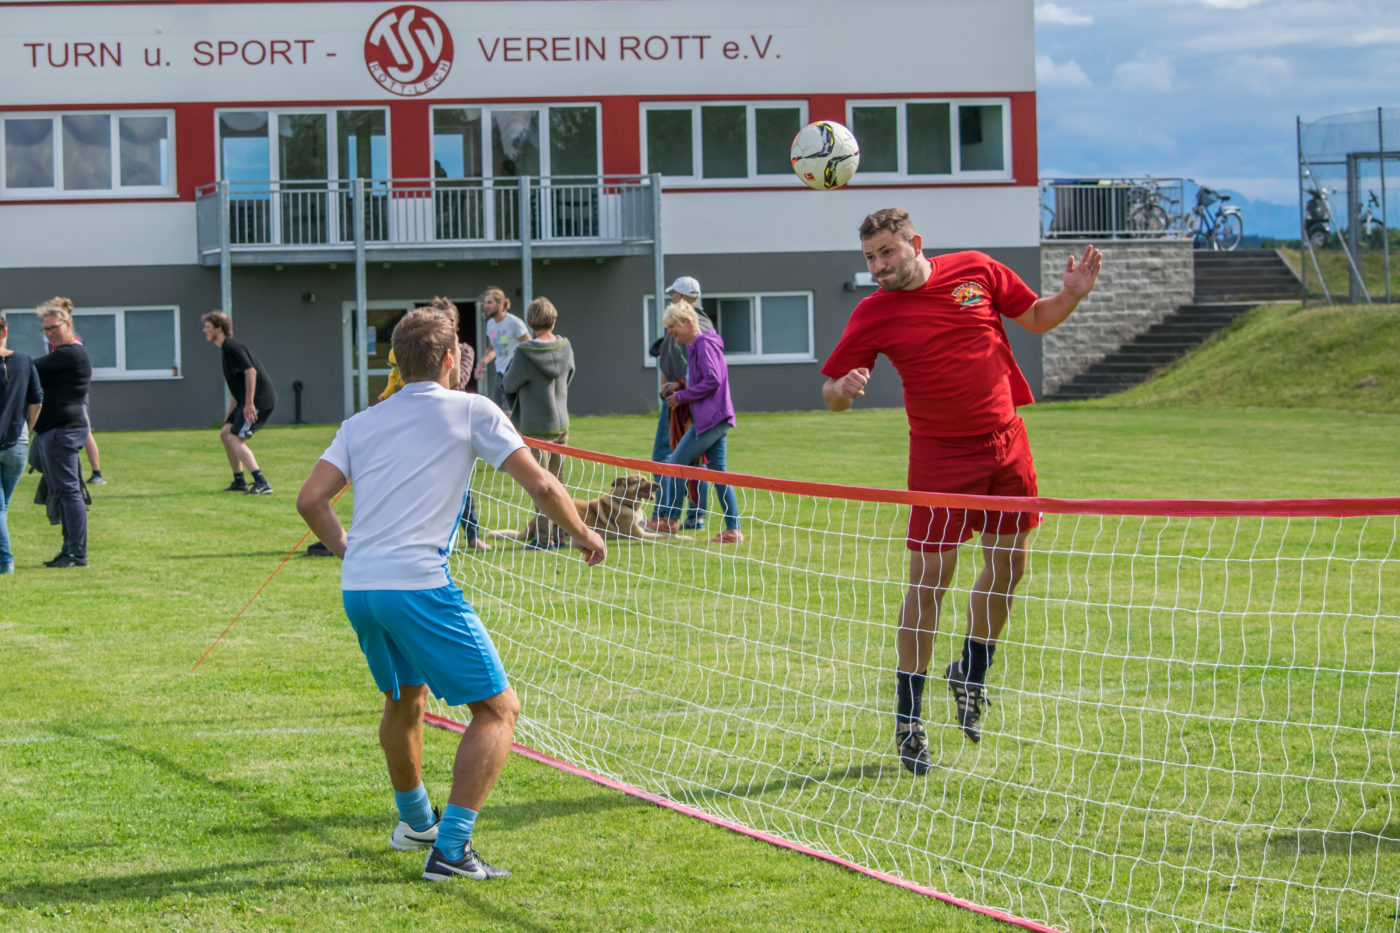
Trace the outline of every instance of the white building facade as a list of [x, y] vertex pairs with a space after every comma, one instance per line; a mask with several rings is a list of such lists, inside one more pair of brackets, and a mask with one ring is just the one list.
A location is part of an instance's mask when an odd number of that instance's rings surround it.
[[[42, 351], [33, 305], [56, 294], [72, 298], [96, 370], [91, 408], [98, 429], [210, 425], [223, 412], [218, 354], [200, 336], [200, 314], [222, 306], [272, 375], [281, 398], [273, 422], [337, 420], [375, 397], [387, 374], [388, 332], [404, 311], [438, 294], [458, 300], [466, 339], [476, 339], [475, 299], [487, 285], [502, 286], [521, 312], [531, 296], [549, 296], [579, 359], [570, 405], [576, 414], [655, 410], [655, 376], [648, 357], [657, 288], [681, 273], [696, 276], [728, 350], [735, 401], [741, 411], [819, 407], [820, 366], [866, 286], [856, 227], [871, 210], [900, 205], [913, 214], [929, 252], [982, 248], [1039, 286], [1032, 0], [873, 0], [869, 4], [780, 0], [502, 0], [498, 2], [0, 3], [0, 298], [16, 349]], [[787, 151], [797, 128], [819, 118], [847, 124], [862, 143], [861, 170], [844, 190], [814, 193], [791, 175]], [[1039, 338], [1013, 333], [1014, 348], [1033, 385], [1040, 385]], [[871, 383], [875, 404], [900, 405], [896, 379]]]

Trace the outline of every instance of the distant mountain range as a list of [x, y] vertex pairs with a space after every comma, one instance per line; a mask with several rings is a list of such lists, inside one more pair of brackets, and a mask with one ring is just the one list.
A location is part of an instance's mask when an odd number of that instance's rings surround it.
[[1253, 201], [1236, 191], [1224, 188], [1224, 193], [1231, 195], [1230, 204], [1239, 208], [1243, 216], [1245, 235], [1282, 239], [1298, 240], [1299, 236], [1299, 208], [1297, 204], [1279, 204], [1262, 201]]

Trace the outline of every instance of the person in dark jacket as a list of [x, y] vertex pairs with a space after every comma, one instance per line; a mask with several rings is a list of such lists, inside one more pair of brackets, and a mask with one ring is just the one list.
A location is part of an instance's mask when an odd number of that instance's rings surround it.
[[62, 550], [45, 566], [57, 568], [87, 566], [87, 532], [86, 511], [81, 484], [79, 453], [84, 447], [89, 431], [85, 408], [92, 372], [91, 361], [73, 329], [72, 302], [65, 298], [56, 297], [37, 308], [45, 338], [54, 348], [34, 362], [43, 393], [44, 402], [34, 426], [39, 457], [50, 499], [58, 504], [63, 536]]
[[[573, 350], [569, 340], [554, 334], [558, 311], [547, 297], [535, 298], [526, 310], [525, 320], [534, 337], [518, 345], [504, 379], [504, 391], [513, 401], [510, 413], [521, 435], [560, 444], [567, 444], [569, 423], [567, 397], [569, 385], [576, 371]], [[537, 547], [564, 547], [563, 531], [541, 516], [541, 536], [534, 542]], [[562, 454], [532, 449], [537, 461], [557, 478], [562, 470]]]
[[37, 371], [31, 358], [7, 347], [8, 321], [0, 311], [0, 575], [13, 573], [14, 560], [10, 545], [7, 521], [8, 506], [19, 479], [26, 465], [29, 437], [40, 412], [43, 396]]

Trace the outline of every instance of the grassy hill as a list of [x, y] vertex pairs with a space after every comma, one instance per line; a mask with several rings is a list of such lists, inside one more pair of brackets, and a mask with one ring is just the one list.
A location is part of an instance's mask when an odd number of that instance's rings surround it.
[[1123, 393], [1083, 404], [1112, 407], [1308, 408], [1367, 413], [1400, 413], [1400, 305], [1344, 305], [1300, 307], [1296, 304], [1270, 304], [1248, 312], [1193, 353], [1167, 368], [1152, 381]]

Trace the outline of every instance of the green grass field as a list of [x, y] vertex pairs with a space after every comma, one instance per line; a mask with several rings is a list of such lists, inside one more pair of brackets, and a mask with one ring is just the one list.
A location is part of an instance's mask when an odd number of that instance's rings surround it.
[[[7, 817], [0, 826], [0, 929], [374, 929], [410, 923], [457, 929], [1002, 929], [1001, 924], [673, 814], [528, 761], [513, 758], [478, 824], [482, 850], [518, 875], [503, 885], [427, 885], [417, 880], [421, 859], [386, 847], [394, 813], [375, 736], [378, 702], [339, 606], [336, 562], [297, 556], [282, 569], [196, 673], [189, 669], [297, 543], [304, 529], [291, 507], [296, 487], [331, 435], [330, 426], [268, 428], [257, 441], [276, 494], [265, 498], [220, 495], [226, 473], [213, 431], [101, 434], [108, 486], [94, 490], [90, 569], [44, 570], [59, 544], [23, 480], [11, 508], [18, 573], [0, 580], [0, 625], [7, 646], [0, 753]], [[791, 812], [786, 834], [842, 851], [866, 851], [883, 865], [943, 888], [971, 887], [1045, 917], [1083, 916], [1080, 897], [1162, 901], [1158, 889], [1192, 873], [1157, 868], [1148, 858], [1179, 865], [1202, 846], [1246, 863], [1256, 849], [1324, 887], [1338, 870], [1321, 851], [1352, 851], [1347, 884], [1391, 891], [1391, 906], [1361, 923], [1389, 928], [1400, 861], [1391, 746], [1362, 731], [1319, 747], [1316, 731], [1249, 718], [1261, 702], [1334, 724], [1341, 715], [1393, 725], [1395, 699], [1381, 666], [1338, 706], [1339, 673], [1308, 692], [1301, 674], [1345, 654], [1340, 671], [1395, 650], [1400, 632], [1353, 630], [1331, 641], [1301, 617], [1271, 641], [1232, 605], [1213, 607], [1214, 630], [1148, 611], [1123, 626], [1083, 633], [1097, 609], [1061, 617], [1036, 609], [992, 713], [1000, 734], [974, 750], [936, 729], [937, 771], [920, 786], [900, 773], [880, 738], [888, 625], [839, 626], [855, 607], [889, 606], [902, 569], [882, 544], [842, 544], [834, 554], [774, 529], [808, 523], [813, 511], [750, 501], [748, 554], [779, 570], [752, 584], [762, 600], [805, 610], [730, 613], [704, 594], [741, 565], [691, 548], [614, 547], [611, 572], [585, 580], [560, 556], [493, 551], [484, 566], [521, 570], [483, 611], [529, 706], [531, 739], [559, 741], [585, 763], [610, 767], [631, 746], [679, 799], [761, 821]], [[1152, 395], [1151, 385], [1134, 397], [1026, 409], [1043, 495], [1076, 498], [1400, 496], [1394, 453], [1400, 414], [1351, 401], [1278, 410], [1220, 389], [1203, 408]], [[729, 447], [735, 472], [897, 488], [903, 483], [904, 421], [900, 411], [743, 415]], [[577, 418], [573, 444], [628, 455], [649, 450], [652, 417]], [[1182, 914], [1227, 903], [1265, 929], [1294, 927], [1282, 903], [1257, 907], [1216, 881], [1186, 885], [1171, 907]], [[1223, 663], [1281, 665], [1294, 651], [1302, 669], [1263, 690], [1247, 676], [1199, 677], [1184, 663], [1224, 644]], [[1249, 778], [1279, 753], [1312, 762], [1308, 813], [1278, 784]], [[429, 730], [424, 775], [435, 801], [444, 793], [455, 735]], [[1235, 542], [1186, 538], [1204, 594], [1220, 586], [1210, 560], [1237, 552]], [[1043, 606], [1074, 576], [1052, 562], [1028, 579], [1023, 602]], [[1249, 801], [1262, 828], [1231, 840], [1208, 826], [1234, 803]], [[1127, 699], [1172, 684], [1171, 724], [1150, 726]], [[702, 755], [675, 738], [704, 736], [730, 770], [678, 781]], [[1103, 875], [1089, 855], [1093, 845], [1140, 855], [1142, 868]], [[1200, 781], [1149, 756], [1179, 746], [1207, 764]], [[644, 662], [637, 648], [655, 634], [636, 619], [685, 619]], [[1048, 804], [1054, 793], [1089, 786], [1116, 805]], [[840, 570], [807, 591], [780, 586], [828, 559]], [[1271, 559], [1331, 543], [1263, 537]], [[1350, 539], [1364, 557], [1383, 547], [1394, 522]], [[621, 718], [573, 722], [585, 708], [620, 700]], [[567, 632], [530, 619], [557, 610], [587, 623]], [[816, 699], [848, 710], [830, 721], [800, 720]], [[590, 587], [634, 612], [615, 614], [584, 598]], [[659, 598], [641, 588], [661, 570], [676, 584]], [[1043, 892], [1068, 877], [1084, 883], [1053, 904]], [[1087, 683], [1112, 683], [1116, 699], [1072, 693]], [[946, 693], [931, 683], [930, 717], [946, 714]], [[1271, 321], [1266, 313], [1219, 340], [1226, 344]], [[1163, 812], [1156, 822], [1124, 818], [1126, 805]], [[1102, 929], [1145, 922], [1106, 909]], [[702, 706], [752, 711], [745, 720], [707, 715]], [[1298, 378], [1261, 362], [1283, 392]], [[1186, 784], [1201, 800], [1176, 817]], [[1393, 547], [1382, 599], [1396, 591]], [[898, 521], [885, 511], [865, 516], [874, 528]], [[1246, 602], [1265, 598], [1249, 586], [1229, 591]], [[1329, 581], [1307, 581], [1305, 589], [1332, 595]], [[968, 837], [968, 818], [996, 831]], [[1352, 898], [1338, 928], [1361, 916]], [[826, 818], [802, 824], [815, 805]], [[866, 806], [868, 823], [846, 818]]]

